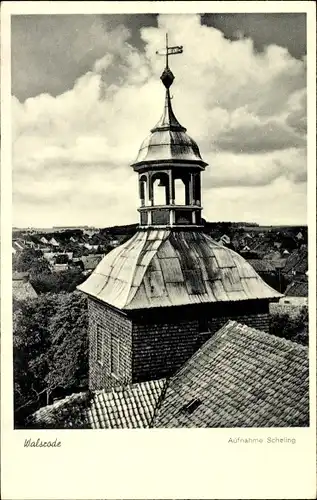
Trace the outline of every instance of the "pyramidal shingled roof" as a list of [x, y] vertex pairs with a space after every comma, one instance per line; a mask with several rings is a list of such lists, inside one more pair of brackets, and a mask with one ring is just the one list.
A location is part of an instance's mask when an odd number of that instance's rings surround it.
[[141, 309], [155, 307], [164, 307], [205, 303], [238, 301], [253, 299], [268, 299], [275, 300], [283, 296], [263, 281], [250, 264], [234, 251], [218, 244], [209, 236], [199, 231], [174, 231], [167, 229], [157, 230], [138, 231], [132, 238], [106, 255], [91, 275], [78, 289], [92, 297], [120, 309]]

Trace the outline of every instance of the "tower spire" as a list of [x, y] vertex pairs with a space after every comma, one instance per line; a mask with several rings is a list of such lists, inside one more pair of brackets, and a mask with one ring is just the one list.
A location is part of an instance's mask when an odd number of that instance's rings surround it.
[[164, 110], [163, 114], [160, 120], [157, 124], [150, 132], [154, 132], [159, 129], [164, 130], [169, 130], [182, 131], [186, 132], [186, 128], [180, 124], [175, 116], [172, 108], [170, 90], [169, 90], [175, 78], [169, 66], [169, 55], [181, 54], [183, 51], [183, 46], [178, 46], [168, 47], [168, 33], [166, 33], [166, 46], [164, 50], [159, 51], [155, 52], [159, 55], [165, 55], [166, 60], [164, 69], [160, 78], [162, 82], [166, 89], [165, 103]]
[[168, 33], [166, 33], [166, 68], [170, 67], [168, 65]]

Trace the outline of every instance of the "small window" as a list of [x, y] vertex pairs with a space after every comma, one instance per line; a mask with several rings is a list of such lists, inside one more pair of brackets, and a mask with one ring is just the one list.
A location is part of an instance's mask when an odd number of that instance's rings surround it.
[[209, 333], [210, 332], [209, 323], [207, 320], [200, 319], [199, 322], [198, 326], [198, 330], [200, 334], [207, 333]]
[[194, 399], [192, 400], [181, 408], [181, 412], [188, 414], [191, 414], [201, 405], [202, 401], [198, 399]]
[[110, 357], [110, 370], [112, 375], [117, 376], [119, 375], [120, 349], [120, 346], [119, 339], [116, 334], [111, 333]]
[[97, 361], [101, 364], [103, 364], [103, 334], [101, 329], [100, 326], [97, 326], [97, 330], [96, 349], [96, 353]]

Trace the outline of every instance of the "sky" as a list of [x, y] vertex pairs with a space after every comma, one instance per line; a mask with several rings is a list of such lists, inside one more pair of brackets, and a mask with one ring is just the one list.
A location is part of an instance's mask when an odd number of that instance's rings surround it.
[[209, 164], [202, 178], [203, 217], [210, 221], [252, 221], [262, 224], [305, 224], [307, 177], [306, 154], [306, 41], [305, 14], [278, 14], [130, 15], [45, 15], [13, 16], [11, 29], [12, 57], [13, 183], [13, 225], [19, 227], [42, 227], [76, 225], [108, 226], [138, 222], [138, 202], [137, 175], [131, 167], [140, 146], [163, 112], [164, 88], [159, 79], [164, 67], [164, 58], [156, 55], [156, 51], [164, 47], [166, 31], [171, 45], [184, 45], [184, 54], [171, 57], [170, 65], [175, 77], [172, 89], [174, 111], [178, 119], [199, 146], [202, 157]]

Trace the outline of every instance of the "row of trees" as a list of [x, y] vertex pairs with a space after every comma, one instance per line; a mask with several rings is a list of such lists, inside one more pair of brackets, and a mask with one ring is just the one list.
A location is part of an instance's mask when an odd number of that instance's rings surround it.
[[51, 270], [48, 262], [42, 255], [41, 251], [32, 249], [25, 249], [20, 253], [13, 257], [13, 270], [19, 272], [28, 272], [30, 282], [38, 294], [49, 293], [71, 292], [75, 290], [77, 286], [85, 280], [85, 276], [79, 267], [72, 267], [67, 270], [60, 272], [55, 272]]
[[13, 303], [13, 323], [14, 327], [13, 336], [14, 384], [15, 422], [16, 427], [23, 426], [28, 415], [57, 398], [63, 397], [73, 392], [87, 389], [88, 379], [88, 326], [87, 299], [79, 292], [54, 294], [50, 293], [41, 295], [34, 299], [29, 299]]

